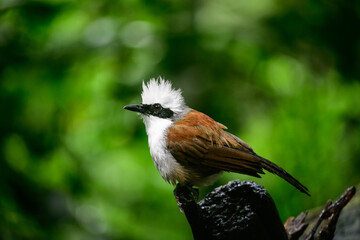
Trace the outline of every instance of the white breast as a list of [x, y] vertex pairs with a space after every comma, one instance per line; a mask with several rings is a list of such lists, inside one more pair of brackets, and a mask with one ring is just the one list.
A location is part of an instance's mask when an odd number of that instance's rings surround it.
[[176, 179], [173, 179], [173, 169], [181, 168], [180, 164], [176, 162], [176, 161], [169, 151], [166, 146], [166, 138], [167, 130], [172, 124], [171, 120], [159, 118], [152, 116], [144, 116], [144, 122], [146, 127], [146, 131], [148, 136], [148, 141], [150, 149], [150, 153], [157, 169], [165, 180], [169, 182], [170, 181], [174, 183]]

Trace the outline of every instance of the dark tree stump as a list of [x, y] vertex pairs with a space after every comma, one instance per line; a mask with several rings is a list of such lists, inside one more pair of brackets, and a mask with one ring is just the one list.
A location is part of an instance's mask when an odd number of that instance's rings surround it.
[[282, 223], [275, 205], [271, 197], [263, 187], [253, 182], [245, 181], [232, 181], [227, 184], [217, 188], [206, 196], [204, 199], [197, 204], [189, 190], [178, 185], [174, 192], [177, 201], [179, 205], [184, 212], [193, 232], [194, 239], [239, 239], [256, 240], [260, 239], [267, 240], [277, 240], [288, 239], [287, 234]]
[[198, 203], [194, 200], [194, 195], [198, 193], [193, 189], [177, 185], [174, 192], [175, 197], [180, 208], [184, 212], [193, 232], [194, 239], [212, 239], [216, 240], [225, 239], [268, 240], [273, 239], [280, 240], [285, 239], [296, 240], [300, 239], [313, 240], [329, 240], [333, 239], [336, 228], [337, 221], [343, 208], [346, 206], [356, 193], [355, 187], [348, 188], [340, 198], [336, 202], [328, 201], [325, 207], [320, 214], [311, 230], [305, 235], [305, 231], [309, 224], [306, 219], [308, 212], [303, 212], [297, 218], [291, 217], [285, 222], [285, 229], [282, 224], [275, 205], [271, 197], [263, 187], [253, 182], [245, 181], [232, 181], [225, 185], [217, 188], [206, 196], [203, 200]]

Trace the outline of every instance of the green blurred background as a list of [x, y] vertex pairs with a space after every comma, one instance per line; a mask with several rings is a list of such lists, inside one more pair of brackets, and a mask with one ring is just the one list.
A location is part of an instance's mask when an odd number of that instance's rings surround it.
[[[249, 1], [225, 0], [181, 0], [177, 1], [155, 0], [122, 0], [44, 1], [0, 0], [0, 130], [0, 239], [190, 239], [192, 234], [184, 215], [180, 213], [173, 196], [173, 187], [164, 182], [154, 167], [149, 153], [144, 125], [138, 115], [123, 110], [124, 105], [140, 102], [141, 82], [153, 77], [162, 76], [172, 81], [175, 87], [182, 89], [188, 105], [209, 115], [225, 125], [234, 133], [251, 145], [257, 153], [275, 162], [291, 173], [310, 189], [312, 197], [306, 196], [278, 177], [268, 174], [256, 181], [265, 186], [275, 200], [283, 220], [304, 210], [324, 204], [328, 198], [337, 198], [349, 185], [357, 185], [360, 181], [360, 1], [314, 1], [261, 0]], [[225, 173], [215, 186], [233, 179], [254, 179], [241, 175]], [[200, 189], [203, 195], [213, 187]]]

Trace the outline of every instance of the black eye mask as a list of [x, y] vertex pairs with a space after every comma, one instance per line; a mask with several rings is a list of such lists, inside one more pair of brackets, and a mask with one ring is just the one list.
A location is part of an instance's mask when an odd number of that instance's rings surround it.
[[174, 112], [168, 108], [163, 108], [160, 103], [156, 103], [154, 104], [145, 106], [147, 114], [162, 118], [171, 118], [173, 116]]

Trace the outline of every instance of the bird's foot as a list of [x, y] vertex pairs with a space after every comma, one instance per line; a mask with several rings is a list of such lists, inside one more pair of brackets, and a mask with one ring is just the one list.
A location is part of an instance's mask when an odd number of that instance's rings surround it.
[[199, 197], [199, 189], [197, 188], [195, 188], [191, 186], [187, 186], [187, 189], [191, 192], [193, 197], [196, 203], [197, 201], [198, 203]]
[[199, 197], [199, 189], [195, 188], [191, 187], [193, 186], [177, 184], [174, 190], [174, 194], [178, 207], [179, 205], [180, 212], [184, 213], [183, 212], [183, 206], [192, 202], [197, 202]]

